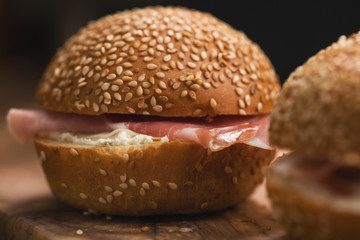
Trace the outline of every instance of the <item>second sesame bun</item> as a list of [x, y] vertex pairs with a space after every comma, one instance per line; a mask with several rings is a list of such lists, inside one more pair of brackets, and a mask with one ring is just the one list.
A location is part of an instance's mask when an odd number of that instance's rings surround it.
[[[283, 148], [321, 155], [329, 155], [347, 153], [359, 154], [360, 150], [360, 67], [360, 34], [354, 34], [349, 37], [340, 37], [338, 41], [309, 59], [303, 66], [299, 67], [293, 72], [285, 83], [271, 115], [270, 134], [270, 143]], [[357, 159], [354, 163], [360, 165], [360, 158]]]
[[151, 7], [116, 13], [102, 18], [83, 28], [66, 42], [59, 50], [47, 68], [39, 85], [36, 98], [39, 107], [55, 111], [94, 115], [109, 113], [136, 114], [181, 117], [192, 116], [196, 117], [222, 115], [252, 115], [269, 113], [273, 106], [273, 101], [279, 90], [279, 83], [271, 63], [259, 47], [245, 36], [245, 34], [234, 29], [209, 14], [178, 7]]
[[35, 143], [46, 177], [55, 196], [62, 201], [74, 207], [92, 212], [133, 216], [160, 214], [191, 214], [222, 209], [236, 204], [245, 199], [263, 179], [262, 168], [268, 165], [274, 157], [275, 151], [262, 149], [243, 144], [236, 144], [217, 152], [209, 152], [197, 144], [174, 141], [163, 143], [142, 144], [131, 146], [113, 147], [115, 146], [95, 147], [75, 145], [55, 141], [42, 137], [36, 137]]
[[[342, 187], [347, 187], [346, 182], [350, 181], [351, 177], [344, 175], [340, 178], [333, 177], [324, 181], [326, 179], [321, 179], [326, 172], [317, 170], [319, 165], [328, 168], [332, 163], [323, 163], [324, 159], [317, 159], [313, 157], [310, 159], [298, 154], [293, 154], [277, 161], [267, 172], [267, 190], [272, 201], [272, 205], [274, 210], [274, 216], [285, 228], [289, 238], [290, 239], [325, 240], [352, 240], [357, 239], [360, 235], [360, 199], [358, 190], [347, 195], [343, 195]], [[307, 170], [299, 170], [297, 165], [302, 164], [309, 160], [307, 169], [312, 168], [311, 178]], [[328, 190], [331, 186], [341, 193], [334, 193]], [[342, 183], [343, 178], [349, 178]], [[295, 170], [299, 174], [294, 174]]]

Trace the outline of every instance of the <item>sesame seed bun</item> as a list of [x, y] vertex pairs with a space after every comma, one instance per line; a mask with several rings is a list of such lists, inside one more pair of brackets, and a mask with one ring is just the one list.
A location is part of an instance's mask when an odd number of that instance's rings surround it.
[[360, 214], [359, 195], [344, 197], [330, 193], [322, 187], [317, 186], [316, 182], [310, 181], [307, 178], [306, 181], [301, 181], [289, 173], [294, 167], [294, 163], [299, 160], [294, 156], [289, 156], [285, 159], [276, 161], [267, 173], [267, 187], [272, 203], [275, 217], [285, 228], [289, 238], [290, 239], [327, 240], [336, 240], [340, 239], [345, 240], [350, 240], [357, 239], [360, 234]]
[[64, 202], [77, 208], [101, 213], [134, 216], [158, 214], [190, 214], [222, 209], [233, 205], [245, 199], [263, 179], [262, 168], [268, 165], [276, 151], [257, 148], [244, 144], [236, 144], [217, 152], [211, 153], [197, 144], [184, 142], [174, 141], [163, 143], [141, 144], [133, 146], [111, 147], [76, 146], [71, 144], [55, 142], [45, 138], [37, 137], [35, 143], [46, 177], [55, 196]]
[[273, 106], [273, 101], [279, 90], [279, 83], [271, 63], [259, 47], [250, 40], [241, 32], [237, 31], [209, 14], [177, 7], [149, 7], [149, 8], [126, 11], [104, 17], [83, 28], [66, 42], [59, 50], [47, 68], [39, 85], [36, 96], [38, 105], [42, 108], [56, 111], [95, 115], [107, 113], [124, 113], [165, 116], [251, 115], [270, 112]]
[[[336, 42], [309, 59], [303, 66], [299, 67], [293, 72], [285, 83], [275, 105], [274, 110], [271, 115], [270, 134], [270, 143], [280, 147], [310, 153], [329, 155], [353, 152], [358, 154], [360, 150], [360, 66], [360, 34], [354, 34], [347, 38], [343, 36]], [[360, 157], [355, 164], [360, 165]]]

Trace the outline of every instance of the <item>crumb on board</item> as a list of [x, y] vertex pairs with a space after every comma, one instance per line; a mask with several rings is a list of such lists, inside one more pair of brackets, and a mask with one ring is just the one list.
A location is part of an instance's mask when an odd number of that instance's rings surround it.
[[147, 226], [142, 226], [141, 229], [142, 232], [146, 232], [150, 230], [151, 229]]
[[194, 231], [193, 228], [183, 227], [184, 228], [180, 228], [179, 231], [179, 232], [184, 233], [193, 232]]
[[84, 233], [83, 230], [79, 229], [77, 229], [76, 232], [77, 235], [82, 235]]

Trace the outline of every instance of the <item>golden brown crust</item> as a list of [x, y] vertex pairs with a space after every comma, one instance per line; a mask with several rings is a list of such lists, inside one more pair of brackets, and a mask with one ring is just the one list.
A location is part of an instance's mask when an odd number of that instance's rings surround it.
[[235, 30], [228, 25], [208, 14], [177, 7], [149, 7], [149, 8], [126, 11], [107, 16], [91, 23], [76, 34], [59, 50], [46, 70], [37, 91], [37, 103], [42, 108], [57, 111], [96, 115], [107, 113], [128, 113], [170, 116], [245, 115], [270, 112], [279, 89], [279, 84], [271, 63], [258, 46], [251, 41], [242, 33]]
[[308, 186], [292, 178], [290, 173], [285, 175], [276, 167], [280, 165], [277, 161], [267, 173], [267, 189], [273, 205], [275, 218], [284, 226], [290, 239], [327, 240], [333, 239], [352, 240], [356, 236], [360, 236], [360, 208], [356, 211], [347, 209], [346, 202], [342, 209], [336, 202], [336, 196], [328, 196], [317, 190], [312, 186]]
[[182, 214], [197, 213], [222, 209], [233, 205], [245, 199], [263, 179], [262, 167], [267, 166], [274, 157], [274, 151], [265, 150], [242, 144], [236, 144], [223, 150], [209, 154], [207, 150], [195, 144], [176, 141], [126, 147], [90, 147], [66, 145], [42, 139], [36, 137], [35, 144], [47, 179], [54, 194], [62, 201], [77, 208], [109, 214], [127, 215], [132, 216], [158, 214]]
[[360, 126], [359, 122], [360, 116], [360, 34], [354, 34], [348, 38], [340, 37], [338, 41], [308, 60], [305, 64], [294, 71], [284, 85], [271, 115], [270, 134], [270, 143], [280, 147], [312, 153], [327, 155], [337, 152], [360, 152]]

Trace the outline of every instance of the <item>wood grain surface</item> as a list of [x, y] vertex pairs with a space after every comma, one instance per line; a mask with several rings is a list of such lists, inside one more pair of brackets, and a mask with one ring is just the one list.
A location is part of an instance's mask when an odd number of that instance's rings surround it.
[[86, 213], [69, 207], [56, 200], [51, 194], [31, 143], [20, 145], [11, 139], [3, 126], [0, 130], [1, 157], [0, 162], [0, 240], [15, 239], [46, 239], [52, 240], [57, 239], [71, 240], [76, 239], [98, 239], [103, 240], [128, 239], [132, 240], [159, 239], [231, 239], [264, 240], [285, 240], [285, 233], [274, 220], [272, 216], [265, 190], [263, 185], [259, 187], [249, 200], [235, 207], [223, 211], [191, 216], [163, 216], [141, 217], [130, 217], [95, 215]]

